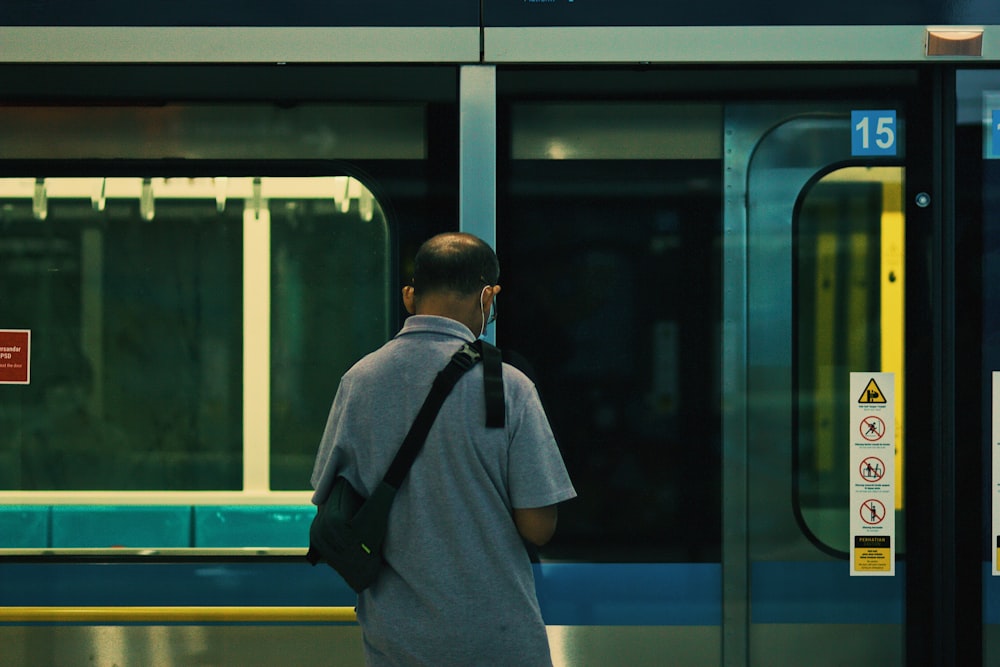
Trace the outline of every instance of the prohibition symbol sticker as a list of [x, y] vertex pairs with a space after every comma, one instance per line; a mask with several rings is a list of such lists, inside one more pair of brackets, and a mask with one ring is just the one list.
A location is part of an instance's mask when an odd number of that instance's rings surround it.
[[884, 504], [878, 500], [874, 499], [868, 499], [862, 505], [860, 509], [861, 518], [867, 525], [876, 525], [880, 523], [884, 520], [886, 512]]
[[877, 482], [881, 480], [885, 473], [885, 466], [883, 461], [876, 457], [867, 457], [861, 463], [859, 471], [862, 478], [868, 482]]
[[871, 415], [865, 417], [862, 421], [860, 427], [860, 432], [863, 438], [870, 442], [875, 442], [879, 440], [884, 436], [886, 427], [884, 421], [878, 416]]

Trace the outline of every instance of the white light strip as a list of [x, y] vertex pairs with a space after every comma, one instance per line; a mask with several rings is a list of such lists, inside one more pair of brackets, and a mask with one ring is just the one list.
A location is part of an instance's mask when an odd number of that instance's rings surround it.
[[248, 492], [265, 492], [269, 490], [270, 454], [269, 445], [270, 385], [270, 214], [264, 199], [258, 213], [251, 202], [247, 200], [244, 212], [243, 249], [243, 423], [244, 434], [243, 455], [243, 489]]
[[[39, 187], [43, 188], [45, 199], [89, 199], [96, 204], [111, 199], [141, 199], [143, 192], [143, 178], [69, 178], [55, 177], [36, 180], [32, 178], [0, 178], [0, 198], [34, 198]], [[147, 179], [156, 200], [169, 199], [206, 199], [218, 202], [237, 199], [250, 199], [253, 195], [253, 177], [160, 178]], [[341, 202], [345, 195], [356, 200], [368, 191], [360, 182], [347, 176], [325, 177], [261, 177], [261, 196], [266, 199], [328, 199]]]

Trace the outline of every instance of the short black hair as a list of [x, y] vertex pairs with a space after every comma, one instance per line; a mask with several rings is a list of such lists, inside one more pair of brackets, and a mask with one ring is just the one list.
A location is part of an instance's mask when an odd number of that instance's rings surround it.
[[413, 286], [417, 293], [448, 291], [464, 294], [476, 293], [482, 286], [495, 284], [499, 277], [499, 262], [493, 249], [481, 239], [471, 234], [457, 232], [441, 234], [430, 238], [421, 245], [414, 259]]

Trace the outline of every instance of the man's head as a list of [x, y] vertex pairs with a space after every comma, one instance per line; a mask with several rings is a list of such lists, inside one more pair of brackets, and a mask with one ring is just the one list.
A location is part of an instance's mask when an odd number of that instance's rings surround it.
[[467, 295], [480, 292], [482, 286], [495, 284], [499, 274], [499, 265], [496, 255], [490, 246], [477, 237], [470, 234], [457, 232], [437, 235], [423, 243], [416, 254], [414, 265], [413, 286], [418, 295], [438, 291], [449, 291]]
[[500, 289], [496, 283], [499, 276], [499, 264], [495, 253], [490, 246], [477, 237], [466, 233], [445, 233], [433, 237], [422, 244], [415, 257], [412, 285], [403, 288], [404, 305], [410, 313], [445, 316], [463, 323], [479, 336], [485, 328], [486, 318]]

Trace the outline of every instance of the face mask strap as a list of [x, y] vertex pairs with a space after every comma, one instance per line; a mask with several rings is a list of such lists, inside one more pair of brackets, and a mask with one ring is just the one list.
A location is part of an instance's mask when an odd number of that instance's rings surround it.
[[484, 299], [486, 290], [491, 286], [485, 285], [481, 293], [481, 297], [480, 300], [482, 321], [481, 330], [479, 337], [483, 336], [485, 332], [486, 322], [485, 308]]

